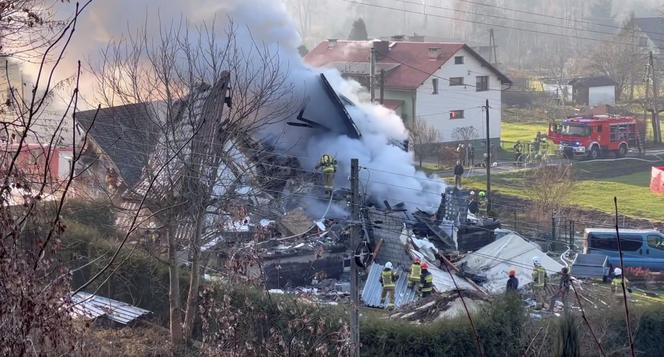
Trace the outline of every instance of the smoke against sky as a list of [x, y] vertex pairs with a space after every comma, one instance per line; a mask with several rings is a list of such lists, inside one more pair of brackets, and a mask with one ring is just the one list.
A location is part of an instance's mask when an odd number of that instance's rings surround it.
[[[323, 39], [346, 36], [353, 20], [359, 17], [366, 19], [370, 36], [387, 36], [398, 33], [407, 34], [418, 32], [436, 39], [451, 39], [461, 36], [451, 30], [460, 26], [458, 21], [429, 17], [415, 14], [406, 16], [398, 11], [378, 11], [374, 8], [338, 0], [226, 0], [222, 1], [204, 0], [184, 1], [150, 0], [119, 0], [115, 1], [95, 1], [80, 20], [75, 37], [65, 62], [72, 64], [70, 73], [77, 58], [92, 63], [109, 41], [118, 40], [144, 25], [150, 33], [158, 34], [159, 27], [182, 22], [194, 27], [215, 20], [221, 30], [229, 15], [242, 30], [240, 36], [250, 36], [278, 51], [294, 85], [301, 86], [305, 81], [317, 80], [317, 73], [306, 69], [297, 53], [297, 48], [305, 39], [310, 46]], [[315, 164], [315, 158], [326, 151], [334, 153], [342, 164], [337, 179], [340, 184], [346, 182], [349, 172], [348, 163], [351, 157], [359, 157], [362, 166], [370, 168], [362, 172], [363, 180], [374, 182], [370, 186], [373, 194], [381, 200], [406, 201], [429, 208], [437, 204], [442, 185], [436, 185], [414, 169], [411, 155], [388, 144], [391, 139], [405, 139], [406, 132], [400, 119], [383, 108], [362, 102], [357, 84], [345, 81], [335, 71], [327, 71], [326, 75], [336, 89], [359, 104], [351, 113], [364, 135], [362, 141], [332, 137], [313, 141], [307, 145], [308, 153], [303, 161], [310, 170]], [[657, 5], [655, 0], [633, 0], [629, 1], [613, 1], [612, 13], [616, 15]], [[533, 10], [538, 12], [565, 13], [567, 1], [547, 2], [537, 0], [532, 2], [547, 5]], [[425, 0], [429, 6], [455, 7], [466, 2], [458, 0]], [[529, 9], [526, 5], [513, 6], [514, 1], [495, 2], [483, 0], [487, 3]], [[404, 9], [418, 8], [403, 1], [387, 1]], [[74, 4], [62, 5], [62, 14], [72, 13]], [[86, 95], [88, 104], [94, 105], [94, 96]], [[309, 32], [302, 35], [303, 22], [307, 23]], [[88, 84], [92, 79], [87, 72], [82, 81]], [[367, 3], [385, 4], [379, 0], [362, 0]], [[586, 7], [601, 0], [584, 1]], [[504, 16], [515, 16], [505, 11]]]
[[[247, 53], [254, 42], [266, 45], [270, 50], [278, 54], [282, 70], [288, 74], [286, 86], [293, 86], [296, 94], [306, 96], [307, 86], [320, 85], [319, 72], [305, 65], [297, 50], [302, 41], [296, 25], [283, 2], [271, 0], [242, 0], [174, 2], [141, 0], [137, 1], [122, 0], [95, 3], [80, 21], [77, 36], [68, 58], [78, 57], [87, 58], [93, 67], [99, 52], [110, 41], [116, 41], [144, 26], [157, 37], [160, 27], [183, 23], [192, 28], [214, 21], [219, 33], [223, 31], [229, 18], [237, 27], [238, 44], [242, 47], [245, 43]], [[297, 153], [305, 169], [314, 169], [321, 154], [328, 153], [334, 154], [339, 163], [336, 180], [339, 187], [347, 187], [349, 183], [351, 158], [358, 158], [362, 167], [361, 176], [362, 187], [378, 202], [387, 200], [393, 203], [403, 202], [414, 208], [433, 210], [438, 205], [444, 186], [441, 180], [427, 177], [422, 173], [415, 170], [412, 155], [390, 144], [394, 140], [404, 141], [408, 135], [401, 119], [391, 111], [377, 105], [367, 103], [358, 83], [345, 81], [336, 70], [326, 70], [325, 75], [335, 89], [357, 104], [348, 110], [363, 134], [361, 141], [346, 137], [332, 136], [310, 138], [302, 146], [305, 152]], [[94, 96], [88, 96], [88, 102], [94, 105]], [[87, 74], [87, 80], [92, 80], [91, 74]], [[250, 65], [260, 65], [258, 60]]]

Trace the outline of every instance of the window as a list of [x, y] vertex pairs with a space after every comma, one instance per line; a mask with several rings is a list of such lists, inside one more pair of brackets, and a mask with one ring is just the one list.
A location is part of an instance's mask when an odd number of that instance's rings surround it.
[[[590, 241], [590, 247], [592, 248], [601, 250], [618, 251], [618, 242], [615, 234], [611, 233], [594, 233], [589, 237]], [[621, 243], [623, 251], [636, 251], [642, 248], [642, 239], [640, 235], [625, 235], [621, 234]]]
[[450, 120], [453, 120], [460, 119], [464, 118], [464, 110], [453, 110], [455, 111], [450, 111]]
[[433, 78], [432, 81], [433, 90], [432, 88], [432, 94], [438, 94], [438, 89], [439, 79], [437, 78]]
[[464, 85], [464, 77], [451, 77], [449, 80], [449, 85], [452, 86], [460, 86]]
[[480, 92], [481, 91], [488, 91], [489, 85], [489, 77], [487, 76], [477, 76], [476, 79], [476, 91]]
[[664, 237], [662, 237], [658, 235], [648, 235], [647, 240], [649, 249], [650, 248], [652, 248], [660, 250], [664, 250]]
[[561, 130], [561, 134], [563, 135], [576, 136], [590, 136], [591, 134], [591, 128], [586, 126], [576, 125], [563, 124]]
[[648, 38], [644, 36], [643, 36], [639, 38], [639, 46], [642, 47], [647, 47], [648, 45]]
[[462, 56], [455, 56], [455, 64], [463, 64], [464, 62], [464, 57]]

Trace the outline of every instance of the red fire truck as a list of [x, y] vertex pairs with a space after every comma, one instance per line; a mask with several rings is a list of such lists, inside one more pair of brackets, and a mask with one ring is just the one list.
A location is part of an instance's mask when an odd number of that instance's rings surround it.
[[619, 116], [600, 115], [589, 117], [571, 117], [558, 124], [551, 123], [549, 127], [548, 138], [558, 145], [561, 154], [568, 159], [583, 157], [594, 159], [611, 152], [617, 157], [624, 157], [630, 148], [641, 148], [642, 139], [640, 135], [644, 128], [635, 118], [627, 116]]

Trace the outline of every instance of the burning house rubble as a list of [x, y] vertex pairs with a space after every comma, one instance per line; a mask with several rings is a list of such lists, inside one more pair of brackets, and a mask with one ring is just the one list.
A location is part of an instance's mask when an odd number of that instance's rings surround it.
[[[302, 94], [293, 111], [252, 133], [232, 133], [232, 137], [222, 148], [226, 154], [221, 161], [201, 160], [200, 165], [215, 165], [221, 174], [209, 195], [227, 199], [224, 206], [217, 205], [217, 199], [204, 199], [209, 205], [204, 221], [186, 215], [164, 216], [161, 208], [168, 202], [189, 207], [191, 203], [179, 200], [180, 195], [186, 195], [193, 182], [188, 162], [197, 158], [192, 153], [198, 144], [207, 156], [210, 149], [195, 141], [178, 159], [171, 162], [166, 159], [169, 148], [167, 141], [183, 141], [197, 120], [202, 120], [210, 134], [223, 130], [222, 111], [233, 104], [224, 91], [230, 84], [228, 74], [212, 85], [204, 84], [175, 104], [191, 109], [176, 111], [177, 136], [172, 138], [163, 133], [164, 117], [161, 103], [141, 103], [77, 113], [77, 122], [90, 133], [82, 165], [88, 168], [82, 176], [89, 187], [96, 187], [99, 194], [111, 196], [118, 211], [117, 228], [140, 237], [143, 242], [168, 251], [163, 242], [164, 227], [169, 227], [179, 243], [200, 235], [201, 252], [188, 251], [185, 244], [177, 247], [178, 263], [189, 266], [199, 253], [205, 254], [207, 270], [202, 276], [210, 276], [229, 259], [228, 250], [252, 247], [263, 261], [262, 268], [267, 288], [318, 295], [335, 300], [348, 294], [350, 264], [358, 264], [364, 268], [362, 298], [366, 306], [381, 307], [379, 275], [386, 263], [391, 262], [401, 274], [396, 287], [395, 302], [398, 307], [410, 304], [418, 299], [417, 291], [407, 287], [407, 272], [414, 258], [429, 263], [435, 292], [442, 293], [461, 290], [484, 296], [485, 290], [463, 275], [446, 257], [473, 251], [493, 242], [500, 221], [468, 215], [468, 193], [446, 187], [441, 179], [428, 177], [413, 168], [411, 154], [402, 143], [407, 136], [401, 120], [386, 108], [360, 102], [346, 82], [335, 72], [316, 73], [308, 69], [301, 74], [306, 79], [294, 92]], [[359, 156], [362, 163], [363, 198], [362, 244], [358, 247], [351, 246], [349, 236], [348, 179], [350, 157]], [[332, 153], [339, 164], [331, 195], [324, 195], [315, 167], [321, 154]], [[161, 164], [171, 175], [166, 179], [156, 174]]]

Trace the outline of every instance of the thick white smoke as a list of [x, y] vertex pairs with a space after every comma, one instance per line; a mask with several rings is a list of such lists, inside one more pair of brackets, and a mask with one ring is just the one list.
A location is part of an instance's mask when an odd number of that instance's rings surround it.
[[[401, 119], [394, 112], [379, 105], [372, 104], [363, 99], [362, 90], [358, 83], [343, 79], [336, 70], [325, 70], [324, 74], [336, 90], [357, 104], [347, 109], [362, 133], [362, 138], [357, 140], [344, 136], [314, 137], [305, 145], [307, 152], [299, 156], [306, 169], [313, 169], [323, 153], [333, 154], [339, 163], [336, 184], [348, 187], [350, 174], [350, 162], [352, 158], [358, 158], [361, 168], [361, 184], [368, 195], [380, 202], [386, 200], [393, 204], [403, 202], [412, 208], [435, 209], [440, 201], [440, 194], [445, 188], [441, 180], [428, 177], [415, 169], [412, 154], [392, 145], [390, 142], [406, 140], [409, 135]], [[236, 7], [229, 7], [229, 16], [239, 25], [246, 28], [253, 38], [264, 42], [279, 52], [284, 70], [288, 70], [289, 79], [296, 88], [295, 92], [304, 93], [305, 84], [320, 81], [318, 70], [307, 67], [303, 62], [297, 51], [297, 47], [301, 44], [299, 35], [282, 2], [266, 0], [239, 1]]]

